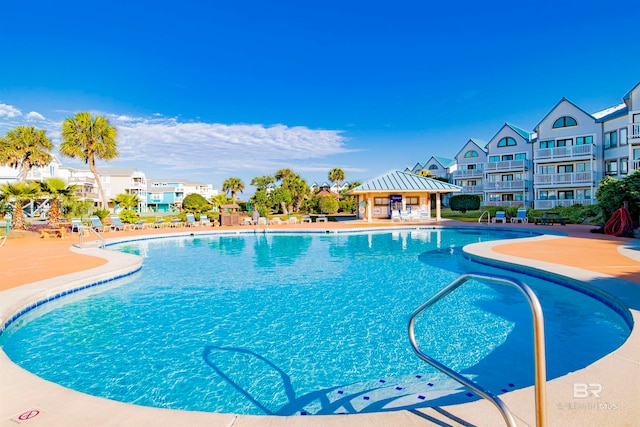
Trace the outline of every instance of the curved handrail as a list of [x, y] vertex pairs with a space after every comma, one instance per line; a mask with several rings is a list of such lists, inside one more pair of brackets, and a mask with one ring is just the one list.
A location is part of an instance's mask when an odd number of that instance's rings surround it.
[[484, 210], [481, 215], [478, 219], [478, 223], [481, 223], [482, 221], [482, 219], [485, 215], [486, 213], [487, 217], [487, 224], [491, 222], [491, 216], [489, 211], [488, 210]]
[[408, 326], [408, 333], [412, 347], [419, 357], [454, 380], [491, 402], [501, 413], [508, 426], [516, 426], [515, 421], [509, 409], [502, 400], [488, 391], [483, 389], [477, 384], [422, 352], [417, 345], [415, 337], [415, 321], [417, 317], [440, 300], [471, 279], [476, 279], [514, 286], [524, 295], [531, 309], [533, 318], [534, 341], [535, 378], [536, 426], [541, 427], [546, 426], [546, 366], [544, 332], [544, 321], [540, 302], [530, 287], [520, 280], [503, 276], [474, 273], [469, 273], [462, 275], [448, 285], [443, 288], [414, 311], [411, 316]]
[[[106, 243], [105, 240], [94, 228], [82, 225], [79, 228], [79, 246], [82, 247], [84, 246], [84, 230], [88, 230], [90, 231], [97, 236], [102, 245], [102, 249], [106, 247]], [[100, 244], [98, 244], [98, 247], [100, 247]]]

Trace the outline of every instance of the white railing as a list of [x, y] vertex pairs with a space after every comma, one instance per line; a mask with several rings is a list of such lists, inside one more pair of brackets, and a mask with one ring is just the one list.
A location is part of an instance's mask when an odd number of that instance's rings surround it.
[[595, 156], [595, 145], [577, 145], [575, 146], [559, 147], [553, 148], [539, 149], [535, 151], [534, 156], [535, 160], [553, 160], [561, 158], [565, 159], [568, 158], [576, 158], [591, 157]]
[[595, 182], [595, 175], [591, 172], [577, 172], [575, 173], [551, 174], [540, 174], [534, 175], [534, 183], [537, 185], [545, 184], [550, 185], [585, 184]]
[[482, 193], [483, 191], [483, 186], [481, 185], [477, 185], [473, 186], [462, 186], [462, 192], [465, 193]]
[[514, 180], [512, 181], [506, 181], [486, 182], [484, 185], [486, 191], [503, 191], [524, 190], [526, 186], [526, 180]]
[[628, 125], [628, 138], [631, 139], [640, 139], [640, 124], [636, 123]]
[[453, 177], [458, 179], [462, 178], [481, 177], [482, 177], [484, 172], [482, 168], [478, 168], [480, 169], [475, 169], [457, 170], [453, 172]]
[[88, 184], [95, 185], [95, 179], [91, 177], [76, 176], [72, 176], [68, 178], [68, 183], [71, 184], [77, 185], [84, 184]]
[[486, 166], [485, 170], [489, 171], [508, 170], [527, 170], [530, 166], [530, 161], [525, 159], [519, 160], [504, 161], [494, 162], [489, 162]]
[[588, 205], [596, 204], [597, 201], [590, 199], [571, 199], [567, 200], [535, 200], [535, 209], [549, 209], [561, 206], [562, 207], [569, 207], [575, 204]]
[[529, 206], [530, 202], [526, 200], [501, 201], [492, 201], [490, 200], [484, 203], [485, 206], [497, 206], [501, 207], [520, 206]]
[[628, 171], [631, 173], [632, 172], [640, 169], [640, 159], [636, 160], [631, 161], [633, 170]]

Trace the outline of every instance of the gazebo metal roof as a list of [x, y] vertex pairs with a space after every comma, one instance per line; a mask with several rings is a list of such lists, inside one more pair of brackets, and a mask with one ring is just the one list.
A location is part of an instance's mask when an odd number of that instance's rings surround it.
[[459, 192], [463, 189], [458, 186], [434, 179], [411, 173], [396, 170], [366, 181], [348, 192], [348, 194], [356, 194], [376, 192], [436, 192], [440, 193]]

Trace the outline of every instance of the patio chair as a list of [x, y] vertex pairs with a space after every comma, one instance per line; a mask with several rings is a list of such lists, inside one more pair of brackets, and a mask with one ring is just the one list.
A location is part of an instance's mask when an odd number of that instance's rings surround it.
[[200, 225], [203, 226], [209, 226], [212, 224], [208, 217], [204, 214], [201, 214], [200, 219]]
[[511, 218], [511, 222], [514, 223], [528, 223], [527, 213], [527, 209], [525, 208], [520, 208], [517, 210], [517, 214], [515, 217]]
[[95, 230], [96, 231], [102, 232], [109, 231], [113, 228], [109, 225], [104, 225], [98, 216], [91, 216], [90, 218], [91, 224], [91, 228]]
[[186, 226], [189, 227], [193, 227], [197, 226], [197, 224], [194, 215], [191, 213], [187, 213], [186, 216]]
[[506, 222], [506, 212], [504, 211], [497, 211], [495, 216], [492, 220], [493, 223], [502, 222], [504, 225]]
[[293, 216], [291, 216], [286, 222], [290, 224], [296, 224], [300, 221], [299, 220], [297, 217]]
[[71, 226], [71, 230], [72, 234], [74, 232], [80, 233], [81, 230], [83, 226], [82, 221], [78, 218], [72, 218], [71, 222], [72, 222]]
[[301, 221], [301, 223], [305, 223], [306, 222], [311, 223], [312, 221], [310, 216], [308, 215], [303, 215]]
[[131, 228], [135, 230], [144, 230], [147, 225], [146, 221], [142, 220], [139, 220], [130, 225], [132, 226]]
[[410, 216], [407, 210], [405, 209], [404, 209], [400, 211], [400, 217], [401, 221], [405, 222], [410, 220]]
[[276, 225], [283, 224], [283, 221], [278, 217], [273, 217], [269, 222], [271, 225], [278, 224]]
[[328, 220], [326, 216], [321, 214], [322, 215], [318, 215], [316, 219], [316, 222], [327, 222]]
[[174, 218], [169, 222], [168, 226], [173, 228], [177, 228], [182, 226], [183, 225], [182, 221], [178, 218]]
[[400, 212], [397, 210], [392, 210], [391, 217], [391, 221], [394, 222], [400, 222], [401, 220]]
[[123, 224], [118, 216], [111, 216], [112, 226], [110, 227], [114, 230], [118, 230], [122, 231], [126, 230], [130, 228], [128, 224]]

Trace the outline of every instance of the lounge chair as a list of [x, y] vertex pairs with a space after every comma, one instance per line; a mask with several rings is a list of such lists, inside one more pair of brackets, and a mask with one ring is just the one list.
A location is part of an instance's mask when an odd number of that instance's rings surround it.
[[326, 216], [321, 214], [316, 217], [316, 222], [327, 222], [328, 220]]
[[130, 226], [122, 223], [119, 217], [117, 216], [111, 216], [112, 226], [110, 227], [114, 230], [118, 230], [122, 231], [126, 230], [131, 227]]
[[1, 236], [0, 237], [0, 247], [2, 247], [5, 243], [7, 239], [7, 236], [5, 235]]
[[311, 217], [308, 215], [303, 215], [301, 221], [301, 223], [305, 223], [306, 222], [311, 223], [312, 221]]
[[80, 230], [81, 232], [83, 226], [82, 221], [78, 218], [72, 218], [71, 230], [72, 234], [74, 232], [80, 233]]
[[407, 210], [401, 210], [400, 213], [400, 217], [401, 221], [409, 221], [410, 219], [410, 218], [409, 214]]
[[204, 214], [201, 214], [200, 219], [200, 225], [203, 226], [209, 226], [212, 224], [208, 217]]
[[186, 226], [188, 227], [192, 227], [197, 226], [197, 224], [194, 215], [191, 213], [187, 213], [186, 216]]
[[146, 221], [142, 220], [138, 220], [140, 221], [137, 221], [132, 224], [131, 225], [134, 230], [143, 230], [147, 225]]
[[257, 225], [267, 225], [268, 223], [268, 218], [266, 217], [259, 217], [257, 221]]
[[517, 210], [517, 214], [515, 217], [511, 218], [511, 222], [514, 223], [519, 223], [517, 222], [524, 223], [528, 223], [527, 213], [527, 209], [525, 208], [520, 208]]
[[173, 218], [168, 224], [169, 227], [176, 228], [180, 227], [183, 225], [182, 221], [178, 218]]
[[292, 216], [286, 222], [290, 224], [297, 224], [299, 221], [298, 217]]
[[273, 225], [275, 224], [280, 225], [278, 224], [283, 224], [283, 221], [278, 217], [274, 217], [268, 222]]
[[257, 222], [250, 217], [245, 217], [243, 221], [243, 224], [246, 225], [255, 225], [255, 222]]
[[422, 221], [426, 221], [431, 219], [430, 214], [431, 213], [427, 210], [426, 206], [425, 206], [421, 208], [420, 213], [420, 220]]
[[492, 220], [493, 223], [502, 222], [504, 225], [506, 222], [506, 212], [504, 211], [497, 211], [495, 216]]
[[400, 214], [401, 213], [397, 210], [392, 210], [391, 217], [391, 221], [394, 222], [399, 222], [402, 220]]
[[421, 220], [421, 216], [419, 211], [417, 210], [411, 210], [411, 211], [409, 214], [409, 220], [413, 222], [417, 222]]
[[90, 218], [91, 224], [91, 228], [95, 230], [96, 231], [103, 232], [112, 230], [112, 226], [103, 224], [98, 216], [91, 216]]

